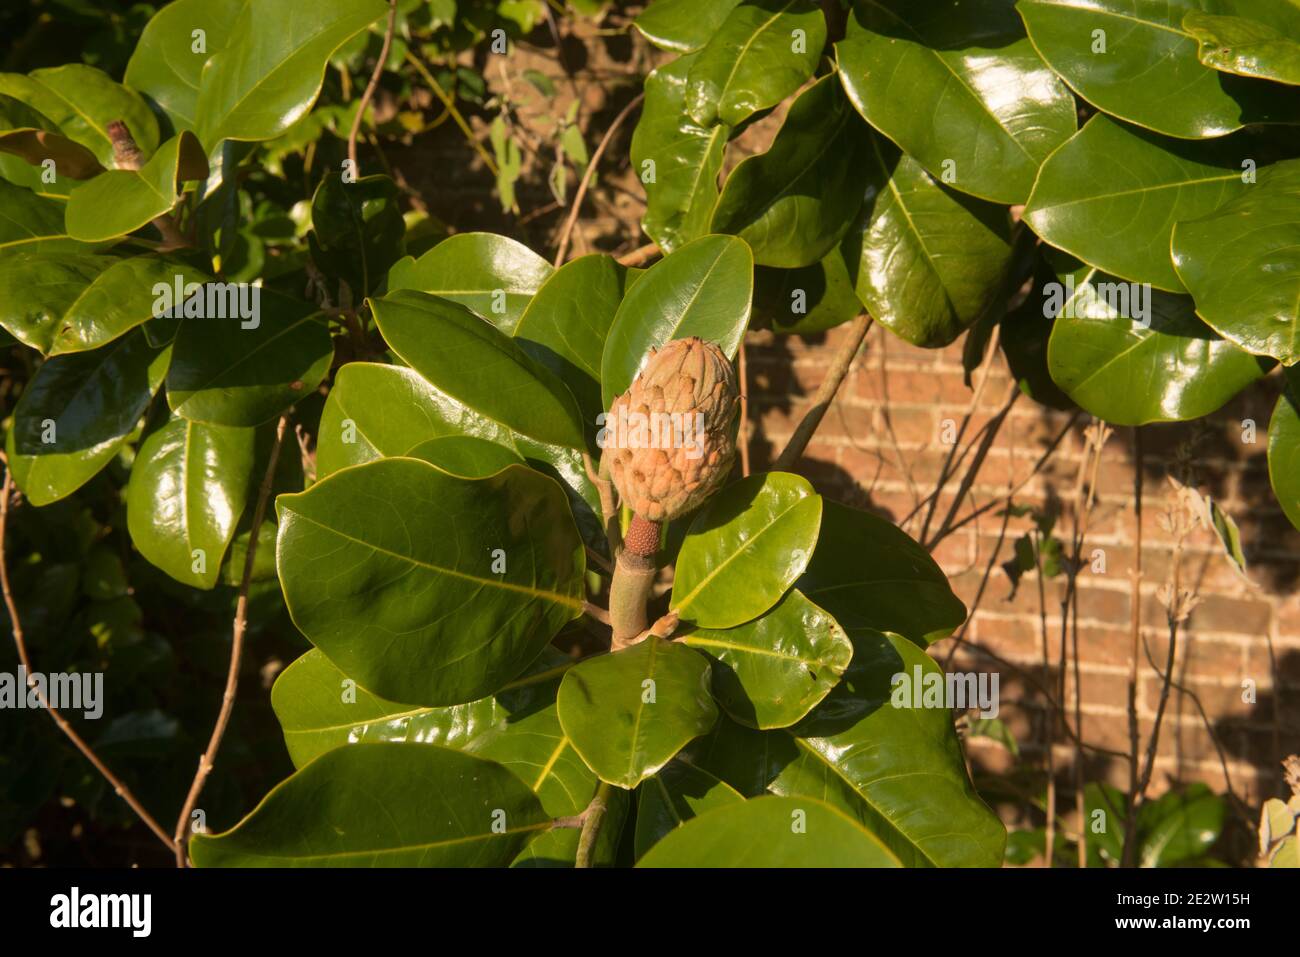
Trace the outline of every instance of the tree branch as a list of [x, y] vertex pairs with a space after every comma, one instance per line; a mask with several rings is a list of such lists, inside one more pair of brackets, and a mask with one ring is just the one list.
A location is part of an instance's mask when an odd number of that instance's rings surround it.
[[832, 402], [863, 342], [873, 320], [869, 314], [863, 313], [853, 320], [847, 336], [832, 359], [832, 363], [811, 404], [796, 428], [788, 443], [772, 467], [774, 471], [787, 471], [797, 463]]
[[174, 847], [177, 867], [186, 867], [186, 844], [184, 838], [191, 815], [214, 763], [233, 709], [242, 657], [243, 641], [247, 623], [248, 597], [257, 548], [258, 533], [264, 519], [276, 467], [288, 422], [289, 414], [285, 413], [279, 419], [265, 474], [259, 492], [254, 514], [232, 630], [232, 646], [225, 689], [219, 714], [206, 750], [200, 758], [199, 765], [176, 825], [174, 840]]
[[354, 173], [360, 172], [357, 161], [356, 143], [364, 113], [374, 94], [390, 52], [395, 29], [395, 22], [397, 7], [397, 0], [389, 0], [389, 12], [382, 47], [374, 70], [359, 102], [347, 142], [347, 155]]
[[605, 782], [601, 782], [590, 804], [584, 813], [575, 862], [576, 868], [589, 868], [593, 866], [596, 845], [605, 819], [612, 786]]
[[7, 460], [0, 453], [0, 458], [5, 464], [5, 476], [0, 498], [0, 588], [10, 620], [11, 629], [20, 661], [26, 672], [28, 687], [35, 691], [42, 708], [47, 711], [60, 729], [112, 787], [114, 791], [169, 849], [173, 849], [173, 841], [129, 789], [107, 766], [61, 714], [50, 702], [43, 688], [35, 680], [35, 674], [29, 655], [18, 611], [13, 596], [7, 568], [7, 558], [5, 550], [10, 501], [13, 493], [13, 483]]
[[554, 262], [554, 267], [559, 268], [565, 261], [572, 231], [578, 218], [583, 201], [596, 168], [614, 134], [626, 118], [644, 100], [644, 92], [634, 97], [616, 117], [607, 130], [597, 148], [592, 155], [577, 190], [568, 216], [562, 229]]

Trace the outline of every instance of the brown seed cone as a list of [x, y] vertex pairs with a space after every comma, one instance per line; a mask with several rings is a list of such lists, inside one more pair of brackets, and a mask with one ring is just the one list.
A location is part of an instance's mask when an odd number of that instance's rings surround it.
[[712, 494], [729, 474], [735, 453], [734, 425], [739, 402], [736, 377], [730, 362], [718, 345], [693, 337], [671, 342], [652, 352], [630, 389], [615, 400], [606, 419], [607, 438], [602, 456], [602, 468], [608, 471], [624, 503], [635, 513], [652, 522], [670, 521], [694, 509]]

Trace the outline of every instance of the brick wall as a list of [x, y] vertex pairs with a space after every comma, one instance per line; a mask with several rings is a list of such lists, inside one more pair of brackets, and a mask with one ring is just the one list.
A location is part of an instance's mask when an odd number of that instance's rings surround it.
[[[1195, 479], [1241, 526], [1250, 579], [1240, 578], [1211, 530], [1200, 528], [1185, 542], [1181, 578], [1202, 599], [1178, 637], [1175, 678], [1158, 752], [1153, 790], [1163, 790], [1169, 779], [1204, 781], [1223, 791], [1226, 773], [1236, 794], [1252, 804], [1281, 788], [1278, 760], [1300, 747], [1300, 559], [1300, 534], [1290, 528], [1268, 489], [1265, 434], [1277, 384], [1265, 381], [1204, 422], [1143, 428], [1141, 634], [1154, 661], [1164, 668], [1168, 629], [1165, 609], [1156, 594], [1173, 566], [1173, 538], [1159, 523], [1171, 488], [1165, 476], [1182, 448], [1194, 449]], [[943, 539], [932, 552], [973, 614], [957, 637], [934, 645], [932, 653], [952, 669], [1000, 671], [1003, 714], [1027, 756], [1041, 755], [1048, 704], [1036, 682], [1055, 688], [1065, 576], [1045, 579], [1041, 606], [1037, 578], [1031, 571], [1015, 590], [1002, 565], [1033, 519], [1000, 516], [1011, 487], [1014, 503], [1060, 511], [1055, 534], [1068, 542], [1075, 510], [1075, 490], [1089, 417], [1044, 408], [1022, 396], [1014, 401], [957, 516], [988, 508]], [[826, 495], [890, 518], [919, 538], [927, 510], [922, 502], [935, 490], [954, 445], [946, 441], [971, 414], [959, 450], [1007, 403], [1016, 390], [1000, 354], [993, 356], [978, 404], [966, 383], [960, 344], [943, 350], [916, 349], [874, 326], [798, 468]], [[1131, 652], [1131, 600], [1136, 538], [1133, 429], [1117, 429], [1104, 448], [1083, 556], [1104, 558], [1104, 573], [1089, 563], [1078, 578], [1078, 652], [1083, 741], [1113, 751], [1128, 751], [1127, 687]], [[800, 420], [846, 330], [844, 326], [812, 341], [751, 332], [747, 347], [753, 465], [762, 468]], [[1145, 741], [1155, 714], [1162, 682], [1142, 653], [1136, 699]], [[1092, 752], [1086, 763], [1087, 779], [1127, 785], [1127, 765], [1118, 758]], [[929, 535], [939, 529], [966, 471], [960, 466], [942, 486]], [[969, 739], [973, 761], [1005, 767], [1007, 753], [985, 738]], [[1057, 766], [1072, 766], [1074, 745], [1057, 734]], [[1041, 615], [1045, 615], [1051, 665], [1043, 667]], [[1073, 664], [1067, 668], [1066, 705], [1073, 712]], [[1245, 419], [1258, 426], [1254, 443], [1243, 442]], [[1255, 703], [1242, 700], [1245, 680], [1254, 681]]]

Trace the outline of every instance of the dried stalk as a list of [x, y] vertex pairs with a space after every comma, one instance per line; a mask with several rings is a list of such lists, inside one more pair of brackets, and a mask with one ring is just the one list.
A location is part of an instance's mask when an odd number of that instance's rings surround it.
[[232, 630], [232, 645], [226, 684], [219, 715], [207, 747], [200, 759], [198, 768], [176, 825], [173, 843], [177, 868], [186, 866], [186, 846], [184, 838], [191, 816], [208, 776], [212, 769], [234, 706], [247, 621], [248, 596], [256, 554], [258, 533], [264, 519], [275, 471], [289, 416], [286, 412], [279, 419], [254, 514]]
[[13, 483], [6, 459], [6, 470], [3, 489], [0, 493], [0, 584], [20, 662], [25, 670], [29, 688], [36, 691], [41, 707], [48, 712], [58, 727], [90, 762], [112, 787], [114, 791], [149, 828], [170, 851], [173, 847], [173, 841], [122, 781], [107, 766], [81, 737], [59, 711], [52, 706], [44, 690], [36, 680], [20, 618], [12, 592], [7, 566], [5, 547], [7, 542], [7, 526], [10, 503], [13, 493]]
[[389, 0], [389, 8], [385, 33], [381, 50], [373, 72], [360, 100], [347, 141], [347, 154], [353, 173], [359, 171], [356, 148], [356, 143], [364, 114], [374, 94], [388, 58], [394, 36], [397, 0]]

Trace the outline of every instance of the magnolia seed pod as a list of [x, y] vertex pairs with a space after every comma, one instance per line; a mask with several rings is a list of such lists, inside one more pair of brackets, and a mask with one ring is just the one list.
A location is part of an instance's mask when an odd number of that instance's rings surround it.
[[732, 364], [716, 344], [692, 337], [671, 342], [651, 353], [629, 390], [614, 401], [606, 420], [602, 467], [610, 476], [623, 501], [637, 515], [650, 522], [670, 521], [696, 508], [722, 484], [731, 469], [735, 453], [735, 422], [740, 400]]

